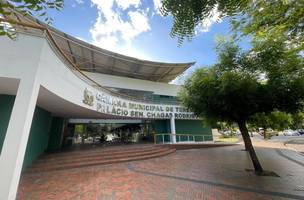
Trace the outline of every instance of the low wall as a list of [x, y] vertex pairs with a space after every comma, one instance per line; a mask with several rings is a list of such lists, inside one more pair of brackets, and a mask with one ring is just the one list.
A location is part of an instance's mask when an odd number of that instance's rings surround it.
[[239, 144], [164, 144], [162, 145], [167, 146], [171, 148], [175, 148], [177, 150], [185, 150], [192, 149], [209, 148], [222, 147], [238, 145]]

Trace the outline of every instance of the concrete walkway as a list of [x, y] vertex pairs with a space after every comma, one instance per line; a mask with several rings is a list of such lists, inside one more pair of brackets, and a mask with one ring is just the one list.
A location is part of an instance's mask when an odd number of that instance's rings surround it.
[[80, 199], [90, 200], [103, 199], [158, 199], [222, 199], [226, 200], [233, 199], [247, 200], [268, 199], [304, 199], [304, 168], [296, 152], [290, 151], [287, 155], [284, 149], [257, 147], [257, 153], [264, 168], [275, 172], [281, 177], [265, 177], [257, 176], [244, 169], [252, 169], [251, 161], [247, 153], [242, 145], [234, 146], [180, 151], [165, 157], [133, 162], [101, 166], [45, 173], [29, 174], [23, 174], [19, 188], [18, 195], [18, 199], [29, 199], [33, 200], [37, 199], [58, 199], [63, 200], [71, 199], [75, 200]]
[[286, 142], [285, 141], [285, 146], [286, 146], [293, 149], [297, 151], [303, 155], [304, 155], [304, 137], [300, 138], [294, 139], [291, 139]]

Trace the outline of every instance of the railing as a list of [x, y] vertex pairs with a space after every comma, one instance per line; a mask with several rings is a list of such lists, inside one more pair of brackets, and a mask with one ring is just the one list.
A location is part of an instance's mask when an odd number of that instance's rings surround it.
[[173, 138], [175, 135], [176, 139], [176, 143], [187, 143], [206, 142], [212, 142], [213, 140], [213, 136], [211, 135], [193, 134], [174, 134], [166, 133], [162, 133], [160, 134], [154, 134], [154, 142], [155, 144], [162, 143], [173, 143]]

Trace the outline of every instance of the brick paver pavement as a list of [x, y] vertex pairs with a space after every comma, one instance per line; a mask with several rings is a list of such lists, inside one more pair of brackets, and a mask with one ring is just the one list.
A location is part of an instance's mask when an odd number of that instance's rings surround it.
[[265, 177], [257, 176], [244, 169], [252, 169], [251, 161], [241, 145], [236, 146], [190, 150], [178, 151], [170, 155], [164, 157], [140, 161], [76, 169], [34, 174], [23, 174], [20, 182], [17, 199], [22, 200], [45, 200], [52, 199], [57, 200], [80, 199], [87, 200], [130, 199], [135, 200], [154, 199], [158, 200], [165, 199], [222, 199], [226, 200], [233, 199], [249, 200], [263, 199], [267, 200], [288, 199], [304, 199], [304, 166], [280, 155], [276, 149], [259, 147], [257, 149], [257, 153], [264, 168], [275, 172], [281, 177]]

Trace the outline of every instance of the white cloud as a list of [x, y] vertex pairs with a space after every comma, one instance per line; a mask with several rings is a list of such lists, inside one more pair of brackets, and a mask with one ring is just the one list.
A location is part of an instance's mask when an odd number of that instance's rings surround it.
[[124, 10], [125, 10], [131, 6], [135, 6], [133, 7], [138, 8], [139, 4], [140, 6], [141, 0], [116, 0], [117, 5], [123, 9]]
[[[130, 46], [135, 38], [141, 34], [150, 30], [149, 18], [145, 12], [139, 8], [142, 0], [91, 0], [93, 6], [96, 6], [98, 10], [98, 15], [96, 20], [90, 31], [92, 38], [92, 42], [99, 47], [118, 52], [126, 49], [130, 49]], [[126, 47], [122, 48], [123, 44]]]
[[218, 10], [218, 7], [217, 6], [213, 8], [209, 16], [207, 17], [209, 18], [204, 19], [197, 28], [196, 30], [196, 34], [200, 32], [208, 32], [213, 24], [215, 23], [219, 23], [221, 22], [220, 13]]
[[162, 1], [161, 3], [162, 0], [153, 0], [154, 8], [155, 12], [158, 14], [160, 14], [159, 7], [160, 9], [162, 5]]
[[[138, 36], [151, 30], [150, 23], [151, 17], [155, 14], [160, 14], [159, 9], [162, 4], [162, 0], [156, 0], [150, 1], [153, 7], [146, 7], [142, 4], [143, 0], [91, 0], [92, 6], [97, 8], [97, 17], [90, 28], [90, 32], [92, 39], [92, 43], [97, 46], [113, 51], [131, 56], [147, 59], [148, 57], [132, 49], [132, 43]], [[220, 14], [216, 6], [212, 11], [209, 17], [201, 22], [200, 26], [196, 28], [196, 34], [209, 31], [209, 30], [213, 23], [220, 22]], [[78, 2], [83, 2], [83, 0], [74, 0]]]
[[151, 56], [150, 56], [146, 54], [142, 51], [134, 48], [130, 45], [126, 45], [121, 47], [120, 47], [116, 49], [117, 51], [118, 52], [127, 56], [133, 57], [146, 60], [152, 60]]
[[[125, 24], [128, 28], [124, 30], [124, 34], [123, 37], [125, 37], [125, 40], [128, 41], [128, 39], [132, 39], [138, 35], [144, 32], [146, 32], [150, 30], [149, 20], [147, 16], [143, 13], [137, 11], [133, 12], [134, 11], [128, 13], [128, 14], [130, 18], [130, 23], [125, 23]], [[130, 25], [132, 26], [129, 26]]]
[[75, 2], [79, 4], [83, 4], [84, 2], [84, 0], [74, 0]]
[[84, 4], [84, 0], [72, 0], [72, 5], [70, 6], [75, 7], [78, 5]]

